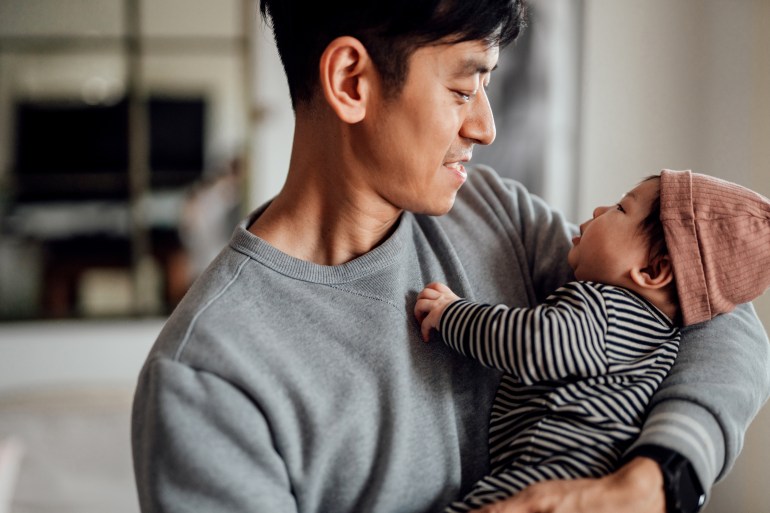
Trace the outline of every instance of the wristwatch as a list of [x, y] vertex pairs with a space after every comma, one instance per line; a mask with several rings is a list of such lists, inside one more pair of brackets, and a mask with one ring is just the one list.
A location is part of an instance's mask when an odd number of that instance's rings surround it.
[[642, 445], [635, 448], [625, 457], [623, 461], [629, 461], [635, 457], [642, 456], [652, 459], [659, 464], [664, 478], [664, 488], [667, 513], [696, 513], [702, 508], [706, 498], [703, 488], [689, 460], [674, 450], [655, 445]]

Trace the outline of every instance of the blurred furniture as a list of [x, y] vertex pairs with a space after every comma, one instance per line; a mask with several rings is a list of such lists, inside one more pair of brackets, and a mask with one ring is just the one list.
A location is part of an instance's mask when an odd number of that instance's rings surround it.
[[[15, 308], [0, 308], [0, 320], [38, 317], [51, 318], [92, 315], [139, 316], [164, 314], [178, 302], [188, 285], [184, 249], [178, 237], [179, 217], [186, 190], [233, 158], [244, 159], [244, 141], [248, 126], [252, 28], [258, 13], [252, 0], [223, 0], [213, 3], [202, 0], [78, 0], [76, 4], [54, 0], [0, 3], [0, 173], [0, 243], [11, 239], [31, 257], [25, 272], [41, 281], [39, 294], [27, 293], [25, 303]], [[111, 285], [120, 288], [113, 299], [127, 297], [130, 304], [114, 300], [111, 308], [89, 309], [82, 298]], [[11, 292], [0, 290], [3, 301], [23, 288], [17, 279]], [[0, 251], [2, 261], [22, 251]], [[0, 272], [13, 267], [1, 261]]]

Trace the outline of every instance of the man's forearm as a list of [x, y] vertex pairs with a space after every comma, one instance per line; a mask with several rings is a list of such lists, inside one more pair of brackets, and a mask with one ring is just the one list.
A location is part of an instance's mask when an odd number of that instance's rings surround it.
[[663, 476], [658, 465], [653, 459], [638, 457], [630, 461], [616, 472], [601, 478], [543, 481], [527, 488], [510, 499], [493, 504], [476, 513], [665, 513], [665, 498], [663, 490]]
[[690, 460], [706, 492], [714, 483], [730, 469], [741, 449], [746, 429], [770, 393], [770, 347], [763, 329], [750, 305], [742, 305], [732, 313], [719, 316], [709, 322], [684, 330], [678, 358], [670, 374], [653, 398], [653, 406], [639, 439], [635, 445], [650, 444], [674, 449]]

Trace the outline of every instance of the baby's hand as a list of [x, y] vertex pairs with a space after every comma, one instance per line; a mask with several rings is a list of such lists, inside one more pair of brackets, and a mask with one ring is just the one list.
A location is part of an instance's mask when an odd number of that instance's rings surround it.
[[455, 293], [444, 284], [435, 282], [427, 285], [418, 295], [415, 307], [415, 315], [421, 324], [421, 334], [424, 341], [428, 342], [431, 329], [437, 329], [439, 321], [446, 307], [453, 302], [460, 299]]

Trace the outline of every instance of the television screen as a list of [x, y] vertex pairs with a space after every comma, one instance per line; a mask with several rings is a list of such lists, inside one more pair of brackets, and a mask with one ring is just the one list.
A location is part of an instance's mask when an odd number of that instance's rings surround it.
[[151, 186], [158, 188], [167, 188], [185, 185], [200, 177], [204, 166], [205, 124], [205, 103], [203, 99], [184, 99], [165, 97], [157, 97], [149, 99], [150, 128], [150, 150]]
[[[20, 201], [103, 199], [127, 199], [129, 195], [128, 163], [129, 159], [128, 120], [128, 102], [124, 101], [108, 106], [91, 106], [80, 103], [46, 102], [21, 102], [16, 105], [16, 138], [14, 164], [14, 175], [17, 197]], [[151, 97], [149, 103], [150, 179], [152, 187], [165, 188], [184, 186], [200, 177], [204, 166], [205, 102], [202, 98]]]

